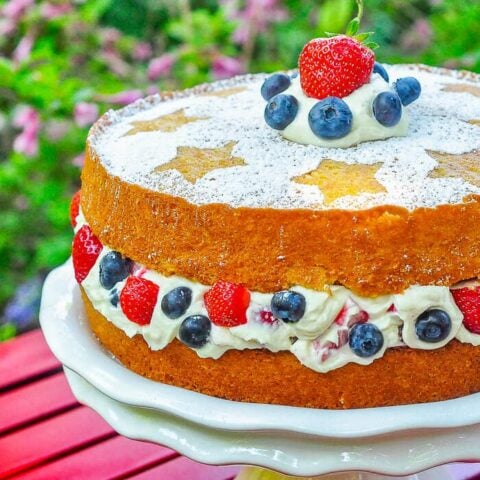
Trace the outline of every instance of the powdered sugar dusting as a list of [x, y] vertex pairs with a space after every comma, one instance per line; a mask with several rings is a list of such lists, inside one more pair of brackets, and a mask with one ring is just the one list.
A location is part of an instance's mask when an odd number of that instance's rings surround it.
[[[251, 75], [202, 87], [163, 98], [151, 97], [116, 112], [109, 112], [91, 132], [89, 141], [107, 170], [125, 181], [184, 198], [194, 204], [223, 203], [236, 207], [305, 208], [324, 209], [329, 208], [360, 209], [387, 204], [399, 205], [410, 209], [459, 202], [468, 194], [480, 194], [480, 188], [458, 177], [430, 178], [430, 173], [439, 164], [425, 150], [456, 154], [480, 150], [480, 127], [467, 121], [480, 118], [480, 98], [469, 93], [443, 91], [448, 84], [480, 86], [479, 76], [415, 66], [386, 66], [391, 79], [415, 75], [422, 84], [422, 95], [418, 101], [407, 107], [410, 118], [409, 135], [375, 142], [367, 142], [345, 149], [307, 146], [290, 142], [266, 125], [263, 119], [265, 104], [259, 93], [265, 75]], [[327, 205], [321, 190], [316, 186], [296, 183], [293, 179], [316, 169], [324, 158], [351, 164], [382, 164], [375, 177], [387, 192], [344, 196]], [[244, 159], [245, 165], [213, 169], [191, 184], [178, 170], [154, 171], [157, 167], [166, 164], [176, 157], [178, 146], [213, 149], [225, 146], [228, 142], [236, 142], [231, 155]], [[152, 120], [183, 109], [187, 117], [202, 118], [180, 126], [173, 132], [151, 131], [125, 135], [132, 127], [131, 122]], [[233, 91], [231, 96], [202, 95], [231, 87], [245, 87]]]

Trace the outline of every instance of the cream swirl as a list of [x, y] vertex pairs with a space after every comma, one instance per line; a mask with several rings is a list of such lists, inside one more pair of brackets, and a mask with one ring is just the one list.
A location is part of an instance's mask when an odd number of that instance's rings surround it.
[[375, 119], [372, 109], [373, 101], [378, 94], [390, 90], [389, 84], [377, 73], [372, 73], [370, 82], [364, 85], [342, 99], [349, 107], [353, 116], [351, 131], [343, 137], [334, 139], [326, 139], [315, 135], [309, 125], [308, 116], [311, 109], [319, 100], [306, 96], [301, 88], [299, 76], [293, 79], [289, 88], [281, 93], [292, 95], [297, 99], [299, 106], [296, 118], [280, 133], [287, 139], [297, 143], [314, 145], [323, 147], [346, 148], [363, 142], [384, 139], [395, 136], [406, 136], [408, 128], [408, 114], [403, 107], [401, 119], [395, 126], [389, 127], [384, 126]]

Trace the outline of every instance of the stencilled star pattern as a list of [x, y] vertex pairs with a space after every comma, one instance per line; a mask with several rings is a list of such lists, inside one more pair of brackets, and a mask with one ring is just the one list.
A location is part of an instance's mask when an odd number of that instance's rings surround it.
[[365, 193], [370, 194], [386, 192], [384, 186], [378, 182], [375, 176], [382, 164], [378, 163], [373, 165], [353, 164], [353, 165], [329, 159], [322, 161], [316, 169], [303, 175], [293, 178], [294, 182], [301, 184], [317, 186], [324, 196], [325, 204], [330, 204], [340, 198], [347, 196], [357, 196]]
[[184, 125], [201, 120], [205, 120], [209, 117], [188, 117], [185, 113], [184, 109], [181, 109], [174, 112], [149, 120], [131, 121], [132, 128], [123, 136], [129, 136], [144, 132], [174, 132]]
[[177, 148], [177, 153], [175, 157], [167, 163], [159, 166], [154, 169], [155, 173], [164, 172], [170, 170], [177, 170], [189, 182], [194, 184], [200, 179], [209, 173], [215, 170], [247, 165], [243, 158], [233, 156], [232, 151], [237, 142], [229, 142], [223, 146], [215, 148], [202, 148], [181, 146]]

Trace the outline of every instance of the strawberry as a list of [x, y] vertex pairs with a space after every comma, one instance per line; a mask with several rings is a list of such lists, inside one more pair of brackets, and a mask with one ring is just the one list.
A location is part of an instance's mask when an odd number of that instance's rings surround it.
[[466, 329], [475, 334], [480, 334], [480, 286], [473, 287], [475, 288], [468, 287], [451, 290], [451, 293], [458, 307], [464, 316], [463, 323]]
[[71, 201], [70, 208], [70, 221], [71, 225], [75, 228], [77, 223], [76, 219], [79, 213], [80, 207], [80, 200], [81, 190], [78, 190], [73, 196]]
[[81, 283], [87, 276], [97, 259], [103, 247], [100, 241], [93, 233], [88, 225], [85, 225], [75, 234], [72, 247], [72, 255], [75, 277], [78, 283]]
[[355, 39], [345, 35], [338, 35], [333, 37], [313, 39], [304, 46], [299, 58], [299, 69], [301, 86], [305, 94], [310, 97], [321, 99], [331, 96], [342, 98], [348, 95], [369, 81], [374, 66], [375, 56], [373, 51]]
[[246, 312], [250, 302], [250, 293], [243, 285], [223, 281], [219, 281], [209, 290], [205, 293], [204, 298], [205, 305], [210, 319], [215, 325], [225, 327], [233, 327], [247, 323]]
[[140, 325], [146, 325], [150, 323], [157, 300], [159, 291], [159, 286], [147, 279], [130, 275], [127, 280], [123, 289], [120, 295], [120, 304], [123, 312], [129, 320]]

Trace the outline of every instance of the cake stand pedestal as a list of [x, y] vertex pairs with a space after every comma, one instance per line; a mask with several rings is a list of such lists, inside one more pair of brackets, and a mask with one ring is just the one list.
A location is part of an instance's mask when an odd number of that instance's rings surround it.
[[[480, 461], [480, 394], [454, 400], [421, 405], [354, 410], [332, 411], [274, 405], [251, 404], [224, 400], [152, 381], [135, 374], [119, 363], [102, 348], [91, 332], [85, 314], [78, 286], [73, 278], [71, 262], [50, 273], [44, 285], [40, 315], [42, 329], [51, 350], [64, 366], [67, 378], [74, 394], [80, 402], [93, 408], [118, 432], [127, 437], [167, 446], [196, 461], [214, 465], [254, 465], [262, 468], [245, 468], [238, 480], [293, 480], [289, 475], [326, 480], [374, 480], [400, 478], [422, 471], [410, 480], [454, 480], [446, 468], [424, 471], [440, 465], [460, 461]], [[376, 472], [372, 473], [348, 473], [344, 472]], [[283, 472], [283, 476], [270, 471]]]

